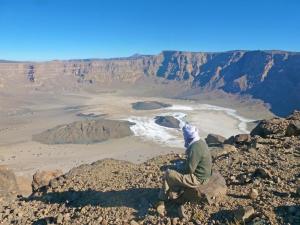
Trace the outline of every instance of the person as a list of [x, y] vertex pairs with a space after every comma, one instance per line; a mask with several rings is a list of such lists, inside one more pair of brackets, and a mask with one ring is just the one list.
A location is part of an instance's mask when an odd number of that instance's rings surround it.
[[159, 205], [164, 204], [164, 201], [170, 199], [175, 199], [179, 197], [179, 195], [183, 193], [185, 188], [194, 188], [198, 187], [207, 183], [212, 174], [212, 158], [209, 150], [207, 145], [204, 141], [200, 139], [198, 130], [196, 127], [189, 124], [185, 124], [182, 129], [183, 133], [184, 141], [184, 145], [186, 149], [187, 159], [185, 163], [183, 172], [178, 171], [169, 169], [165, 171], [163, 178], [163, 184], [159, 194]]

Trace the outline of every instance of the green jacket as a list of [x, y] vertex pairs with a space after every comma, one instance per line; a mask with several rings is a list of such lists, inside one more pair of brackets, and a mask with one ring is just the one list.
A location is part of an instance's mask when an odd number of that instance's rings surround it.
[[193, 174], [197, 177], [199, 181], [207, 180], [211, 175], [212, 171], [212, 160], [210, 151], [207, 146], [207, 145], [204, 141], [200, 140], [195, 142], [191, 145], [189, 147], [187, 150], [187, 172]]

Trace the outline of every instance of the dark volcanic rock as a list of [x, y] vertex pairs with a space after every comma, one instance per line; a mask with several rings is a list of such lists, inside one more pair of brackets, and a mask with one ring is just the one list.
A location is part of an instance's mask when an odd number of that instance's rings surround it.
[[206, 142], [209, 147], [211, 147], [222, 146], [224, 142], [226, 139], [226, 138], [220, 135], [214, 134], [208, 134], [208, 135], [205, 139]]
[[77, 144], [87, 144], [104, 141], [109, 139], [126, 137], [132, 134], [130, 127], [133, 124], [127, 121], [103, 120], [87, 120], [83, 121], [79, 121], [64, 125], [58, 126], [33, 136], [33, 140], [36, 141], [47, 144], [66, 144], [70, 143]]
[[137, 102], [132, 104], [133, 109], [138, 110], [153, 110], [163, 108], [170, 107], [173, 105], [169, 104], [163, 103], [155, 101], [146, 101], [142, 102]]
[[180, 128], [180, 121], [172, 116], [157, 116], [155, 119], [155, 123], [156, 123], [161, 126], [172, 128]]

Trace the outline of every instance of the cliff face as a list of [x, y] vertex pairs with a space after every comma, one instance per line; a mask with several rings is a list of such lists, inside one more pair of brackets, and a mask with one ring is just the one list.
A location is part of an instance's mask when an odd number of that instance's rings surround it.
[[296, 53], [279, 51], [235, 51], [216, 53], [202, 53], [171, 51], [164, 51], [158, 55], [152, 56], [147, 56], [139, 55], [135, 57], [100, 60], [95, 59], [85, 60], [56, 61], [37, 63], [32, 63], [28, 62], [24, 63], [0, 62], [0, 88], [10, 84], [16, 86], [17, 81], [22, 81], [21, 85], [29, 85], [52, 89], [55, 87], [61, 87], [70, 89], [78, 87], [79, 84], [88, 85], [123, 83], [133, 84], [145, 77], [156, 78], [162, 81], [171, 80], [184, 83], [203, 92], [218, 90], [240, 95], [251, 95], [255, 98], [260, 99], [271, 105], [271, 110], [276, 114], [281, 115], [285, 115], [300, 107], [300, 53]]

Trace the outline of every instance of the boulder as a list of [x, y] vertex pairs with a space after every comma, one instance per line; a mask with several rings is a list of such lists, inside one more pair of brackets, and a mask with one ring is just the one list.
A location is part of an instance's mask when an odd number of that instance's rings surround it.
[[206, 142], [209, 147], [215, 147], [222, 146], [224, 141], [226, 140], [226, 138], [220, 135], [214, 134], [208, 134], [208, 135], [205, 139]]
[[235, 143], [240, 144], [250, 144], [251, 140], [251, 138], [250, 134], [239, 134], [235, 136], [234, 141]]
[[223, 199], [227, 192], [227, 189], [226, 182], [223, 176], [217, 171], [213, 171], [212, 175], [208, 182], [196, 188], [189, 188], [185, 189], [182, 195], [177, 199], [176, 200], [177, 202], [182, 203], [187, 201], [192, 202], [197, 202], [201, 201], [205, 202], [209, 204], [215, 203]]
[[180, 121], [172, 116], [159, 116], [155, 117], [155, 123], [161, 126], [172, 128], [180, 128]]
[[299, 136], [300, 134], [300, 120], [293, 120], [295, 121], [291, 121], [288, 126], [286, 130], [286, 136]]
[[60, 170], [55, 170], [51, 171], [38, 171], [33, 175], [32, 188], [33, 192], [34, 192], [43, 187], [49, 185], [49, 182], [53, 179], [58, 177], [62, 175], [64, 173]]
[[173, 105], [169, 104], [163, 103], [155, 101], [145, 101], [141, 102], [137, 102], [132, 104], [132, 108], [136, 110], [153, 110], [163, 108], [170, 107]]
[[16, 195], [19, 191], [18, 185], [16, 179], [16, 177], [13, 171], [6, 166], [2, 165], [0, 167], [0, 197], [9, 198]]

